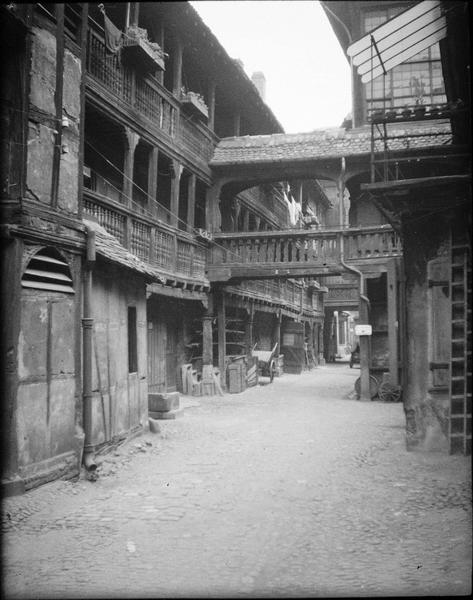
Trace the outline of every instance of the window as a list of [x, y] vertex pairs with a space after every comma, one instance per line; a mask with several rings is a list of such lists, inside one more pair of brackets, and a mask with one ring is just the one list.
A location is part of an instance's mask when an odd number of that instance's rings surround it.
[[128, 369], [129, 373], [134, 373], [138, 371], [137, 358], [137, 314], [135, 306], [129, 306], [128, 309]]
[[[391, 69], [386, 76], [380, 76], [364, 85], [368, 112], [374, 108], [388, 109], [392, 108], [399, 109], [406, 105], [424, 104], [428, 105], [446, 103], [446, 98], [441, 65], [439, 44], [437, 43], [422, 51], [403, 63]], [[399, 13], [409, 7], [404, 5], [385, 9], [370, 10], [364, 14], [363, 20], [364, 31], [368, 33]]]

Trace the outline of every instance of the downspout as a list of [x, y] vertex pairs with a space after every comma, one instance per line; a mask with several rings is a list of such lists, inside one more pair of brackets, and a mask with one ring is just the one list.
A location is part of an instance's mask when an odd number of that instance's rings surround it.
[[343, 205], [345, 188], [346, 160], [344, 156], [341, 159], [341, 170], [339, 179], [340, 183], [339, 188], [340, 199], [339, 210], [340, 224], [341, 230], [339, 239], [340, 255], [340, 262], [344, 268], [355, 273], [359, 276], [360, 284], [359, 283], [360, 297], [367, 305], [368, 308], [370, 304], [368, 299], [365, 294], [365, 285], [363, 274], [361, 271], [354, 267], [347, 264], [344, 259], [344, 241], [343, 230], [344, 226], [343, 211]]
[[92, 272], [96, 257], [95, 238], [95, 231], [87, 226], [87, 247], [86, 262], [84, 280], [84, 292], [82, 325], [83, 331], [83, 401], [84, 445], [83, 463], [87, 471], [95, 471], [97, 467], [95, 460], [94, 446], [91, 442], [92, 432], [92, 365], [93, 361], [92, 342], [92, 337], [94, 322], [92, 315], [91, 303], [92, 291]]
[[[341, 161], [340, 184], [339, 188], [340, 192], [340, 218], [341, 230], [339, 236], [340, 260], [341, 265], [347, 270], [357, 274], [359, 278], [360, 315], [369, 315], [368, 311], [370, 306], [370, 302], [365, 292], [365, 280], [362, 272], [355, 267], [347, 264], [344, 259], [344, 243], [343, 224], [342, 220], [343, 214], [343, 199], [345, 188], [345, 180], [346, 164], [345, 157], [342, 157]], [[369, 377], [364, 378], [363, 373], [360, 373], [361, 395], [363, 399], [370, 399], [369, 384]], [[365, 304], [365, 310], [363, 310], [362, 304]]]

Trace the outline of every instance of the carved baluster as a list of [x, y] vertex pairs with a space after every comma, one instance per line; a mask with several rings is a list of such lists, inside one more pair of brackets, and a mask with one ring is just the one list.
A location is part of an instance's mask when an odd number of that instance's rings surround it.
[[289, 238], [285, 238], [283, 241], [283, 255], [282, 262], [289, 262], [289, 257], [290, 253], [289, 252], [290, 240]]

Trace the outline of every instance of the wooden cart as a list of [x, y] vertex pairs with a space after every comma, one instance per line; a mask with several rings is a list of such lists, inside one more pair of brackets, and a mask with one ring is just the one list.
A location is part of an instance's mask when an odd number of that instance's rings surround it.
[[256, 343], [252, 350], [252, 355], [258, 359], [258, 374], [262, 376], [270, 377], [270, 384], [273, 381], [276, 370], [276, 352], [278, 347], [278, 343], [276, 343], [272, 350], [256, 350]]

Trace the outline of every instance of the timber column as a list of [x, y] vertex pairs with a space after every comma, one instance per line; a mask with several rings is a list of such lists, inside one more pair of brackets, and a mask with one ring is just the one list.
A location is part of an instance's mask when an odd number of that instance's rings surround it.
[[399, 327], [398, 302], [398, 259], [392, 259], [387, 264], [387, 295], [388, 325], [389, 362], [389, 369], [390, 383], [397, 385], [399, 382], [399, 344], [398, 331]]
[[[124, 133], [125, 137], [125, 152], [123, 173], [124, 171], [122, 192], [124, 203], [127, 207], [132, 208], [133, 184], [134, 156], [136, 147], [139, 141], [139, 135], [134, 132], [126, 126]], [[131, 241], [131, 219], [128, 214], [125, 218], [125, 244], [128, 248]]]
[[225, 388], [226, 376], [225, 370], [226, 348], [225, 301], [224, 291], [220, 290], [218, 296], [217, 318], [218, 334], [218, 364], [220, 372], [221, 382], [222, 387]]

